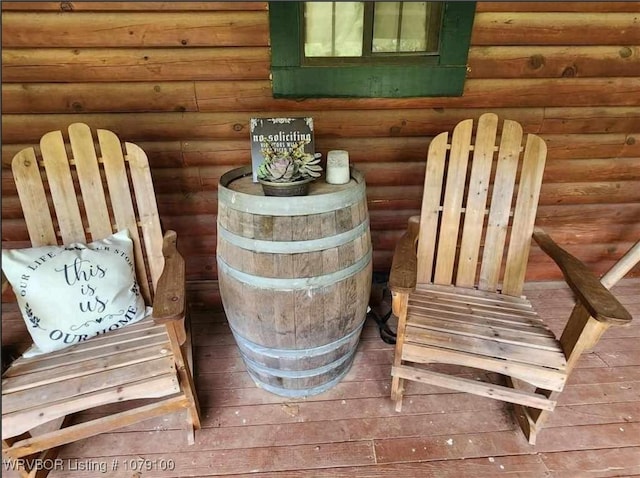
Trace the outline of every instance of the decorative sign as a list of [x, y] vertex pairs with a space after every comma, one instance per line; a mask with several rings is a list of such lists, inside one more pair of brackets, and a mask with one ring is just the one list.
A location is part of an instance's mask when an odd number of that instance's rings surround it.
[[304, 151], [308, 153], [315, 153], [314, 145], [313, 126], [313, 118], [306, 118], [299, 117], [295, 118], [252, 118], [250, 121], [250, 131], [253, 180], [257, 183], [257, 171], [264, 159], [262, 152], [263, 147], [269, 142], [276, 150], [288, 150], [301, 141], [305, 141]]

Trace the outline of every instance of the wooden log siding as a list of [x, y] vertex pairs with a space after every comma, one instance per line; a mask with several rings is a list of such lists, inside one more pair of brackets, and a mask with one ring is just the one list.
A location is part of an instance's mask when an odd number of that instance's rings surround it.
[[[469, 57], [469, 70], [463, 96], [450, 98], [352, 99], [336, 98], [295, 100], [271, 98], [268, 10], [267, 2], [2, 2], [2, 160], [3, 174], [16, 151], [35, 144], [42, 134], [77, 121], [116, 131], [123, 139], [136, 141], [148, 152], [155, 180], [163, 226], [177, 229], [190, 281], [216, 280], [215, 252], [218, 179], [223, 172], [249, 163], [248, 121], [252, 116], [309, 115], [315, 118], [317, 149], [325, 155], [331, 149], [348, 149], [352, 162], [366, 174], [375, 270], [388, 271], [393, 249], [410, 216], [419, 213], [426, 150], [432, 137], [468, 117], [478, 118], [486, 110], [523, 123], [526, 132], [537, 133], [546, 140], [549, 152], [537, 224], [602, 273], [640, 236], [640, 27], [640, 2], [478, 2]], [[2, 175], [2, 247], [26, 247], [27, 237], [14, 186]], [[560, 273], [534, 245], [527, 280], [557, 279]]]

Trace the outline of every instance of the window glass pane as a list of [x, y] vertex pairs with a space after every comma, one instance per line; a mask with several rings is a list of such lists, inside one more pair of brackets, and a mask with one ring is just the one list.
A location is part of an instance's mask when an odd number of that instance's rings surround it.
[[379, 2], [375, 4], [374, 19], [374, 27], [372, 49], [374, 53], [379, 52], [396, 52], [398, 44], [397, 37], [399, 25], [400, 2]]
[[364, 2], [305, 2], [304, 11], [305, 34], [304, 49], [306, 57], [349, 56], [361, 56], [363, 42]]
[[437, 52], [438, 46], [438, 36], [440, 24], [441, 6], [439, 2], [375, 2], [373, 39], [372, 48], [373, 53], [410, 52]]

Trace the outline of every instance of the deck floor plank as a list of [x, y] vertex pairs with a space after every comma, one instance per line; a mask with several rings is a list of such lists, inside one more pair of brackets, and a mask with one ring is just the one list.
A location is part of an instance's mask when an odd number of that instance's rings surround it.
[[[224, 476], [243, 478], [415, 477], [463, 477], [496, 476], [535, 478], [640, 476], [640, 320], [635, 320], [629, 327], [610, 329], [594, 350], [582, 357], [535, 447], [528, 445], [512, 416], [509, 404], [414, 382], [409, 382], [402, 412], [398, 414], [389, 398], [390, 372], [394, 348], [381, 341], [374, 323], [366, 323], [352, 369], [341, 383], [324, 393], [304, 400], [285, 399], [257, 388], [248, 376], [220, 306], [193, 312], [195, 375], [203, 417], [203, 429], [197, 433], [195, 446], [185, 444], [181, 415], [158, 418], [65, 446], [60, 453], [64, 469], [51, 472], [51, 478], [80, 478], [102, 476], [129, 478], [201, 478]], [[540, 315], [554, 332], [559, 333], [572, 308], [572, 292], [558, 283], [528, 283], [525, 292]], [[2, 343], [26, 344], [27, 338], [14, 304], [3, 304]], [[640, 279], [625, 280], [613, 290], [636, 318], [640, 318]], [[481, 372], [438, 364], [435, 368], [472, 379], [482, 376]], [[122, 408], [122, 404], [111, 404], [99, 410], [80, 414], [79, 420], [96, 417]], [[202, 289], [200, 296], [219, 297]], [[17, 476], [10, 473], [4, 467], [2, 476]]]

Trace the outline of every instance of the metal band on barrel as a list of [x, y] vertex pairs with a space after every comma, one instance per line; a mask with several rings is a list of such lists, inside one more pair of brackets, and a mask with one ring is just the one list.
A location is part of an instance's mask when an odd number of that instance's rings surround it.
[[240, 271], [228, 265], [220, 255], [217, 256], [219, 270], [223, 273], [241, 282], [258, 288], [278, 290], [295, 290], [322, 287], [332, 285], [356, 274], [361, 271], [370, 263], [372, 256], [372, 252], [370, 248], [365, 255], [356, 262], [350, 266], [332, 273], [328, 274], [311, 277], [295, 278], [276, 278], [257, 276]]
[[354, 228], [342, 233], [317, 239], [296, 241], [282, 241], [264, 240], [248, 238], [241, 236], [229, 231], [218, 225], [218, 235], [229, 243], [240, 248], [260, 253], [299, 253], [320, 251], [340, 246], [350, 242], [365, 234], [369, 227], [369, 220], [367, 219]]

